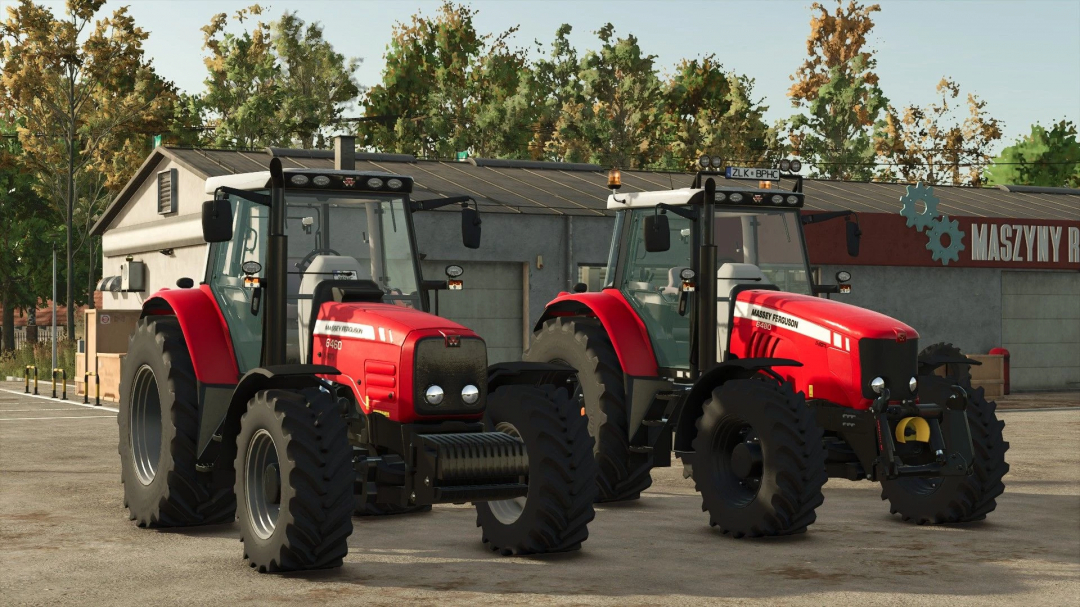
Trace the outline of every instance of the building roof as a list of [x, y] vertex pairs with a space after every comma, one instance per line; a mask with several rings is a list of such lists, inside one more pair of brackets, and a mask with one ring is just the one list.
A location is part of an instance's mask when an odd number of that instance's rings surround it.
[[[401, 154], [356, 154], [356, 170], [408, 175], [414, 178], [413, 199], [422, 200], [454, 195], [472, 195], [484, 212], [586, 216], [609, 216], [614, 212], [607, 210], [607, 170], [599, 165], [471, 158], [466, 161], [424, 160]], [[157, 147], [93, 227], [95, 235], [107, 227], [146, 178], [150, 176], [162, 158], [167, 158], [205, 179], [216, 176], [266, 170], [270, 157], [280, 157], [284, 168], [334, 169], [333, 151], [272, 148], [264, 150], [226, 150], [201, 148]], [[982, 188], [935, 186], [934, 193], [940, 200], [938, 210], [949, 215], [1029, 219], [1080, 220], [1080, 190], [1061, 188], [1032, 188], [1013, 186]], [[851, 210], [866, 213], [898, 213], [907, 186], [901, 184], [808, 180], [804, 181], [805, 211]], [[622, 193], [690, 187], [695, 174], [622, 170]], [[717, 186], [746, 183], [717, 177]]]

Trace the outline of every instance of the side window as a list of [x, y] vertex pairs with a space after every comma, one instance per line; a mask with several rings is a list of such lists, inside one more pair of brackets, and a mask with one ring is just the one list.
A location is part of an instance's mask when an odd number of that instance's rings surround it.
[[641, 209], [633, 211], [629, 228], [628, 251], [620, 288], [630, 303], [636, 310], [648, 329], [658, 364], [663, 367], [687, 367], [689, 363], [689, 316], [678, 315], [678, 304], [681, 282], [679, 275], [682, 269], [692, 267], [691, 255], [692, 245], [692, 222], [675, 214], [668, 214], [671, 248], [662, 252], [647, 252], [644, 245], [644, 218], [654, 213], [654, 209]]
[[265, 268], [258, 275], [261, 279], [265, 274], [269, 208], [233, 197], [232, 201], [234, 212], [233, 236], [230, 241], [214, 244], [211, 255], [209, 284], [227, 323], [241, 373], [259, 366], [262, 342], [262, 306], [257, 314], [251, 314], [251, 301], [254, 288], [245, 284], [242, 266], [246, 261], [256, 261]]

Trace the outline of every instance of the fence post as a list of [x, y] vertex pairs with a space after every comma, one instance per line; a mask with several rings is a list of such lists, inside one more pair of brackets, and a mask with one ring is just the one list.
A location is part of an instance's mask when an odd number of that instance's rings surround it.
[[95, 381], [95, 406], [101, 406], [100, 397], [100, 381], [99, 376], [97, 372], [94, 373]]
[[57, 369], [53, 367], [51, 376], [52, 378], [52, 398], [57, 398], [56, 387], [56, 379]]
[[66, 393], [67, 382], [66, 381], [66, 369], [61, 368], [57, 370], [59, 370], [61, 374], [62, 388], [62, 395], [61, 400], [67, 400]]

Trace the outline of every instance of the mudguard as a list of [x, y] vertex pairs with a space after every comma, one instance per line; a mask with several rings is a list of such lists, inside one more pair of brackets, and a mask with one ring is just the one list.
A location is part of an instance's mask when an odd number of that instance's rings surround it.
[[762, 370], [768, 371], [775, 366], [792, 366], [801, 367], [802, 363], [791, 359], [769, 358], [747, 358], [729, 360], [719, 364], [703, 374], [695, 383], [680, 408], [679, 415], [675, 423], [675, 437], [673, 448], [678, 454], [693, 451], [691, 444], [696, 434], [696, 421], [701, 416], [704, 403], [709, 397], [714, 389], [729, 380], [749, 377]]
[[163, 315], [175, 315], [179, 322], [193, 363], [196, 379], [203, 385], [233, 385], [240, 379], [237, 361], [225, 320], [215, 301], [209, 286], [204, 284], [197, 289], [161, 289], [144, 302], [142, 316]]
[[658, 375], [656, 358], [644, 323], [632, 309], [619, 290], [608, 288], [596, 293], [562, 293], [548, 304], [533, 330], [540, 330], [546, 320], [561, 316], [582, 316], [595, 318], [601, 323], [610, 339], [625, 374], [640, 377], [654, 377]]

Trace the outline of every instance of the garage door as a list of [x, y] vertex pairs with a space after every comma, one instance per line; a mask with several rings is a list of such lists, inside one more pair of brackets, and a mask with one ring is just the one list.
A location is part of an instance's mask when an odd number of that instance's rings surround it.
[[483, 337], [488, 347], [489, 363], [521, 360], [523, 348], [523, 268], [521, 263], [502, 263], [439, 261], [426, 262], [422, 265], [426, 279], [445, 279], [444, 268], [451, 263], [462, 266], [465, 271], [463, 277], [464, 289], [460, 291], [439, 291], [439, 314], [468, 327]]
[[1002, 272], [1002, 325], [1003, 345], [1011, 354], [1011, 386], [1013, 390], [1036, 389], [1075, 389], [1080, 387], [1080, 273], [1030, 272]]

